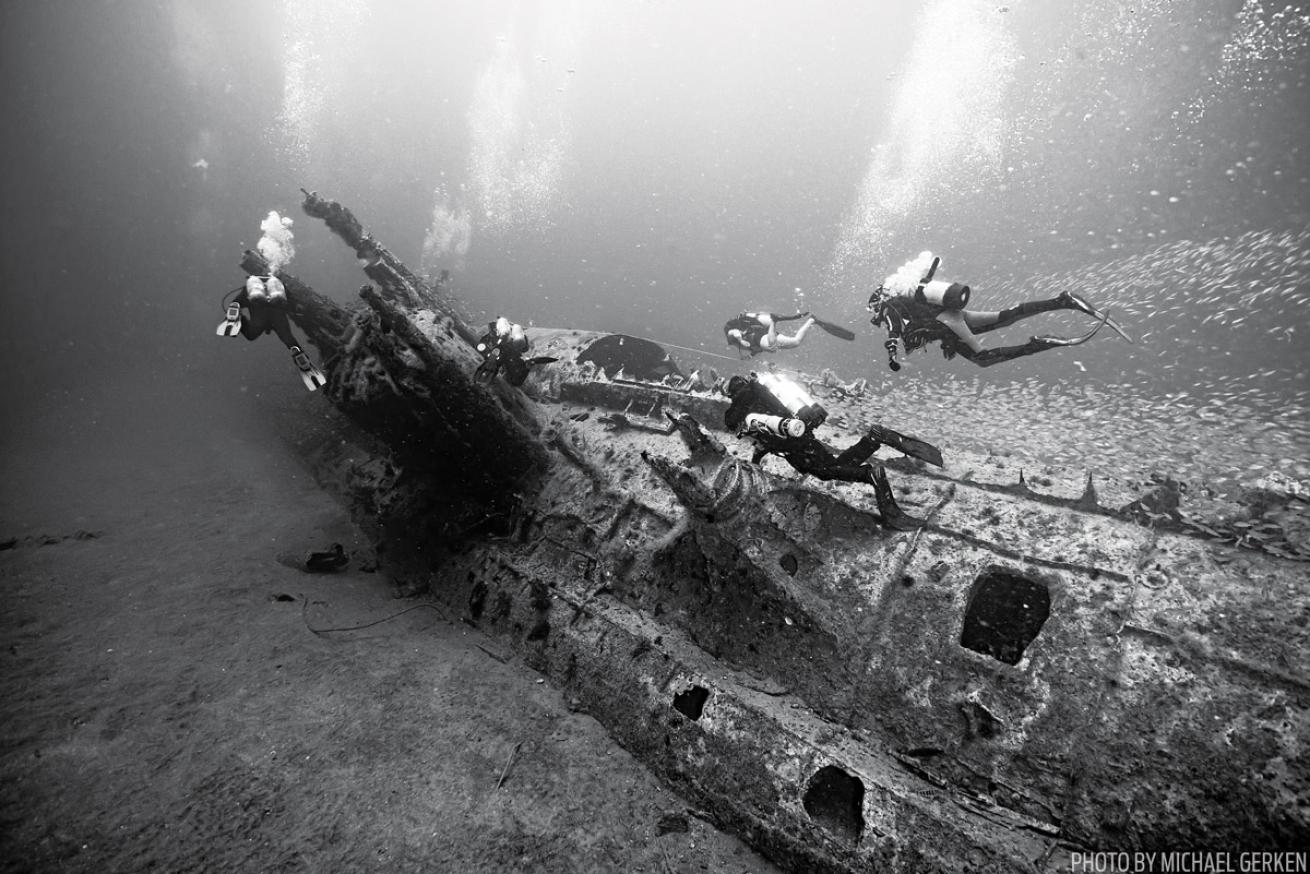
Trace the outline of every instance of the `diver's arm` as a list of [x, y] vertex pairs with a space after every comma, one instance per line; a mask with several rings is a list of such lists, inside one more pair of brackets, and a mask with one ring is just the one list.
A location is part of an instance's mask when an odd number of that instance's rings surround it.
[[728, 345], [738, 351], [739, 359], [743, 358], [742, 353], [745, 352], [752, 356], [756, 353], [749, 340], [742, 331], [738, 329], [734, 329], [727, 336]]

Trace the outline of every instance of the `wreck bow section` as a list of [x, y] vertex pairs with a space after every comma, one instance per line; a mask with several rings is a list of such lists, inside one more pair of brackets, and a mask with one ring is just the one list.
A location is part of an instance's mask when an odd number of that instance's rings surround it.
[[[720, 424], [726, 403], [697, 372], [687, 375], [650, 340], [582, 331], [532, 329], [533, 352], [559, 361], [533, 370], [523, 394], [470, 381], [478, 360], [451, 304], [411, 275], [340, 207], [311, 195], [306, 210], [329, 217], [381, 288], [343, 318], [283, 275], [301, 322], [325, 357], [329, 398], [374, 440], [320, 446], [319, 465], [385, 535], [389, 571], [423, 573], [432, 593], [489, 633], [503, 637], [685, 796], [781, 863], [804, 871], [977, 872], [1066, 871], [1070, 851], [1294, 846], [1310, 839], [1310, 691], [1306, 639], [1310, 602], [1300, 565], [1258, 553], [1222, 566], [1196, 538], [1150, 529], [1101, 507], [1091, 489], [1039, 495], [992, 461], [953, 448], [941, 474], [912, 461], [887, 461], [898, 501], [929, 521], [916, 533], [883, 529], [868, 489], [799, 478], [771, 458], [763, 467], [743, 463], [701, 424]], [[858, 424], [859, 409], [832, 418]]]
[[[351, 431], [353, 458], [328, 473], [336, 489], [357, 502], [363, 519], [371, 524], [381, 553], [393, 571], [412, 579], [427, 579], [441, 545], [503, 524], [532, 499], [550, 466], [539, 437], [539, 425], [518, 394], [497, 383], [483, 383], [472, 378], [479, 359], [468, 341], [469, 331], [440, 292], [418, 278], [367, 233], [347, 209], [307, 191], [304, 207], [309, 214], [319, 216], [360, 255], [366, 274], [377, 283], [360, 288], [361, 304], [344, 308], [287, 272], [277, 273], [287, 290], [288, 314], [318, 351], [327, 380], [324, 393], [358, 431]], [[246, 251], [241, 267], [254, 276], [268, 273], [268, 264], [257, 252]]]

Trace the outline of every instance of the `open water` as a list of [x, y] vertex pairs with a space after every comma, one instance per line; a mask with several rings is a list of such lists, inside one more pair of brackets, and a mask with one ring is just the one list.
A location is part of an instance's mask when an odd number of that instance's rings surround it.
[[[203, 395], [214, 412], [259, 434], [272, 411], [313, 414], [279, 345], [215, 338], [220, 296], [240, 283], [239, 253], [265, 235], [270, 211], [289, 219], [285, 269], [344, 302], [364, 279], [348, 251], [298, 209], [302, 185], [345, 203], [403, 260], [432, 277], [447, 269], [471, 321], [505, 314], [526, 324], [622, 331], [670, 343], [687, 364], [744, 370], [722, 343], [721, 323], [743, 309], [808, 310], [858, 331], [852, 344], [816, 332], [778, 366], [873, 380], [879, 413], [949, 445], [1000, 445], [1017, 454], [1123, 472], [1153, 470], [1232, 488], [1269, 469], [1310, 477], [1309, 283], [1310, 249], [1310, 11], [1294, 2], [1050, 0], [797, 4], [722, 2], [417, 3], [394, 0], [125, 0], [64, 4], [16, 0], [0, 9], [5, 118], [3, 277], [7, 310], [0, 352], [10, 385], [8, 423], [54, 408], [92, 429], [100, 392], [178, 386]], [[970, 284], [979, 309], [1075, 290], [1113, 314], [1137, 340], [1129, 345], [1106, 330], [1089, 343], [982, 370], [929, 348], [892, 376], [863, 307], [870, 289], [922, 249], [942, 256], [941, 277]], [[1087, 330], [1083, 316], [1049, 314], [986, 338], [992, 344]], [[194, 427], [161, 402], [141, 433], [174, 432], [160, 453]]]

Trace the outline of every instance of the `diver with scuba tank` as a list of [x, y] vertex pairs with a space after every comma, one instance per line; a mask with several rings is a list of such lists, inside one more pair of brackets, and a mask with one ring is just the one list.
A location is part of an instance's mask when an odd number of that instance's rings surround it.
[[[781, 349], [788, 349], [798, 347], [810, 329], [816, 326], [833, 336], [849, 341], [854, 340], [856, 334], [843, 327], [818, 319], [807, 312], [800, 312], [790, 315], [760, 312], [743, 312], [724, 324], [725, 342], [739, 353], [746, 352], [752, 357], [764, 352], [775, 353]], [[780, 333], [776, 323], [804, 320], [799, 328], [791, 335]]]
[[225, 320], [218, 325], [216, 332], [217, 336], [243, 336], [250, 342], [269, 332], [274, 333], [291, 352], [293, 362], [299, 371], [305, 387], [311, 392], [326, 384], [326, 378], [310, 361], [291, 329], [286, 310], [288, 301], [284, 285], [276, 275], [259, 276], [251, 274], [243, 287], [234, 290], [224, 297]]
[[475, 372], [475, 379], [489, 380], [502, 371], [507, 382], [516, 387], [524, 383], [532, 366], [554, 362], [556, 358], [543, 356], [527, 359], [523, 357], [532, 345], [522, 326], [511, 322], [503, 316], [488, 324], [488, 332], [482, 336], [475, 348], [484, 359]]
[[751, 374], [749, 378], [738, 376], [731, 377], [725, 389], [732, 402], [724, 415], [725, 427], [750, 439], [757, 445], [751, 461], [758, 464], [768, 454], [779, 455], [797, 471], [826, 480], [873, 484], [878, 509], [886, 526], [898, 530], [911, 530], [923, 524], [922, 520], [904, 512], [897, 505], [883, 465], [871, 457], [883, 444], [938, 466], [943, 465], [940, 450], [930, 444], [878, 426], [872, 428], [853, 445], [838, 453], [819, 440], [813, 432], [826, 420], [827, 413], [804, 389], [779, 374]]
[[[887, 278], [869, 298], [868, 309], [872, 314], [871, 324], [887, 329], [888, 339], [885, 344], [890, 370], [899, 371], [898, 340], [908, 354], [934, 342], [940, 342], [944, 357], [949, 360], [958, 355], [980, 366], [985, 367], [1055, 348], [1081, 345], [1091, 339], [1103, 326], [1108, 325], [1129, 343], [1132, 339], [1115, 321], [1079, 296], [1066, 291], [1049, 300], [1025, 302], [1000, 311], [967, 310], [971, 294], [970, 286], [934, 278], [941, 259], [925, 251]], [[1057, 310], [1074, 310], [1098, 320], [1098, 324], [1089, 332], [1077, 338], [1034, 336], [1021, 345], [984, 349], [977, 335], [1008, 326], [1028, 317]]]

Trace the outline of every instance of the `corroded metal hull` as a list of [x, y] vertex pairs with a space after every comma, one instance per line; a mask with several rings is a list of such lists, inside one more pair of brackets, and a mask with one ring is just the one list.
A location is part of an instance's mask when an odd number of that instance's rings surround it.
[[[995, 461], [948, 447], [944, 471], [886, 458], [900, 505], [928, 521], [916, 532], [892, 532], [881, 525], [869, 487], [802, 479], [772, 458], [759, 468], [721, 427], [724, 398], [676, 370], [634, 379], [585, 359], [600, 333], [533, 330], [534, 353], [561, 359], [533, 372], [522, 392], [474, 383], [466, 332], [421, 289], [371, 304], [323, 348], [329, 396], [357, 426], [310, 451], [324, 482], [346, 497], [378, 535], [385, 568], [509, 645], [611, 730], [616, 739], [722, 825], [796, 871], [1067, 871], [1074, 851], [1298, 846], [1310, 839], [1309, 597], [1303, 564], [1253, 550], [1221, 565], [1209, 542], [1178, 526], [1143, 526], [1142, 501], [1116, 482], [1084, 483], [1081, 472], [1049, 471], [1055, 482], [1038, 495]], [[428, 384], [437, 371], [446, 385], [470, 375], [438, 404]], [[439, 441], [466, 421], [488, 439]], [[859, 419], [832, 397], [833, 420]], [[444, 402], [453, 396], [480, 406], [473, 412]], [[455, 486], [441, 472], [450, 466], [465, 472]], [[502, 424], [513, 439], [491, 438]]]

